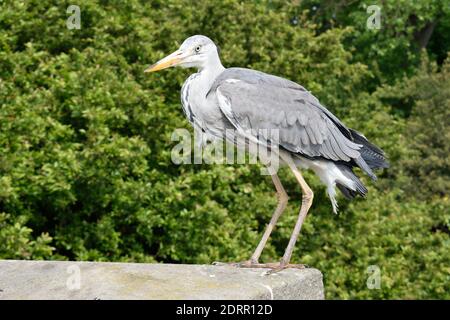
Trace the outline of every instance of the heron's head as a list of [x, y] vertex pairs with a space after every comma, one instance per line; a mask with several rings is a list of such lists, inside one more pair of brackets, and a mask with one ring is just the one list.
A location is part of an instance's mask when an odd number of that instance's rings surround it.
[[188, 38], [183, 42], [179, 49], [147, 68], [144, 72], [152, 72], [161, 70], [169, 67], [178, 66], [186, 68], [194, 67], [200, 69], [202, 69], [209, 65], [212, 65], [218, 62], [221, 66], [218, 54], [218, 49], [212, 40], [205, 36], [201, 35], [196, 35]]

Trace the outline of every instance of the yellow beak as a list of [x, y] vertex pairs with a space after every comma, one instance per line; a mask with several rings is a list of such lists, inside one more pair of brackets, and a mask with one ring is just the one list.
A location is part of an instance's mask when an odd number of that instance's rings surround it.
[[161, 70], [174, 66], [178, 65], [185, 57], [182, 51], [178, 50], [168, 56], [160, 60], [143, 71], [145, 72], [145, 73], [158, 71]]

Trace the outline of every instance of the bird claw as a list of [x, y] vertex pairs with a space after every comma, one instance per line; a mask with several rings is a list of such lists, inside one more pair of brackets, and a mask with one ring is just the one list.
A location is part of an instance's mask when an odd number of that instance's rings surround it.
[[304, 264], [283, 264], [282, 262], [278, 263], [260, 263], [256, 261], [247, 260], [240, 262], [213, 262], [213, 265], [220, 266], [231, 266], [241, 268], [260, 268], [271, 269], [266, 272], [266, 276], [267, 275], [273, 274], [288, 268], [293, 268], [302, 269], [309, 268], [309, 266]]
[[311, 268], [307, 265], [303, 264], [287, 264], [279, 263], [278, 266], [272, 268], [266, 272], [266, 275], [269, 275], [274, 274], [288, 268], [295, 268], [300, 269]]
[[222, 262], [214, 261], [212, 264], [212, 265], [217, 266], [231, 266], [234, 264], [232, 263]]
[[245, 260], [247, 261], [237, 262], [213, 262], [212, 264], [216, 266], [229, 266], [245, 268], [251, 268], [253, 264], [254, 265], [259, 263], [257, 262], [253, 262], [250, 260]]

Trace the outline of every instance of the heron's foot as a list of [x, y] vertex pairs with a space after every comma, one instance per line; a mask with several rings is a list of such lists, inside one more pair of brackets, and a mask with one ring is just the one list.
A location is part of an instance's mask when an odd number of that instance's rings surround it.
[[222, 266], [230, 266], [242, 268], [259, 268], [270, 269], [266, 274], [268, 275], [273, 274], [288, 268], [293, 268], [302, 269], [309, 268], [309, 266], [304, 264], [286, 264], [282, 262], [268, 263], [260, 263], [257, 261], [247, 260], [242, 262], [231, 262], [227, 263], [221, 262], [213, 262], [213, 265]]
[[274, 266], [268, 267], [272, 270], [267, 271], [266, 274], [267, 275], [273, 274], [281, 271], [288, 268], [293, 268], [302, 269], [309, 268], [309, 266], [304, 264], [288, 264], [281, 262], [279, 263], [270, 264]]
[[214, 262], [211, 264], [218, 266], [225, 266], [242, 267], [250, 268], [254, 265], [258, 265], [258, 261], [248, 260], [244, 260], [246, 261], [238, 262]]

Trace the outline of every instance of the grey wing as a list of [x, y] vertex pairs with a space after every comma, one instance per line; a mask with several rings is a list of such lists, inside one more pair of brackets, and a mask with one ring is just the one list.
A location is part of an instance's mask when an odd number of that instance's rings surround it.
[[281, 147], [295, 153], [310, 157], [321, 157], [336, 161], [347, 161], [360, 158], [360, 146], [347, 137], [348, 130], [334, 115], [322, 106], [314, 96], [298, 84], [281, 78], [250, 70], [237, 68], [227, 70], [215, 81], [210, 92], [215, 92], [220, 109], [237, 130], [252, 131], [255, 138], [259, 139], [272, 140], [274, 131], [278, 133], [278, 141]]

